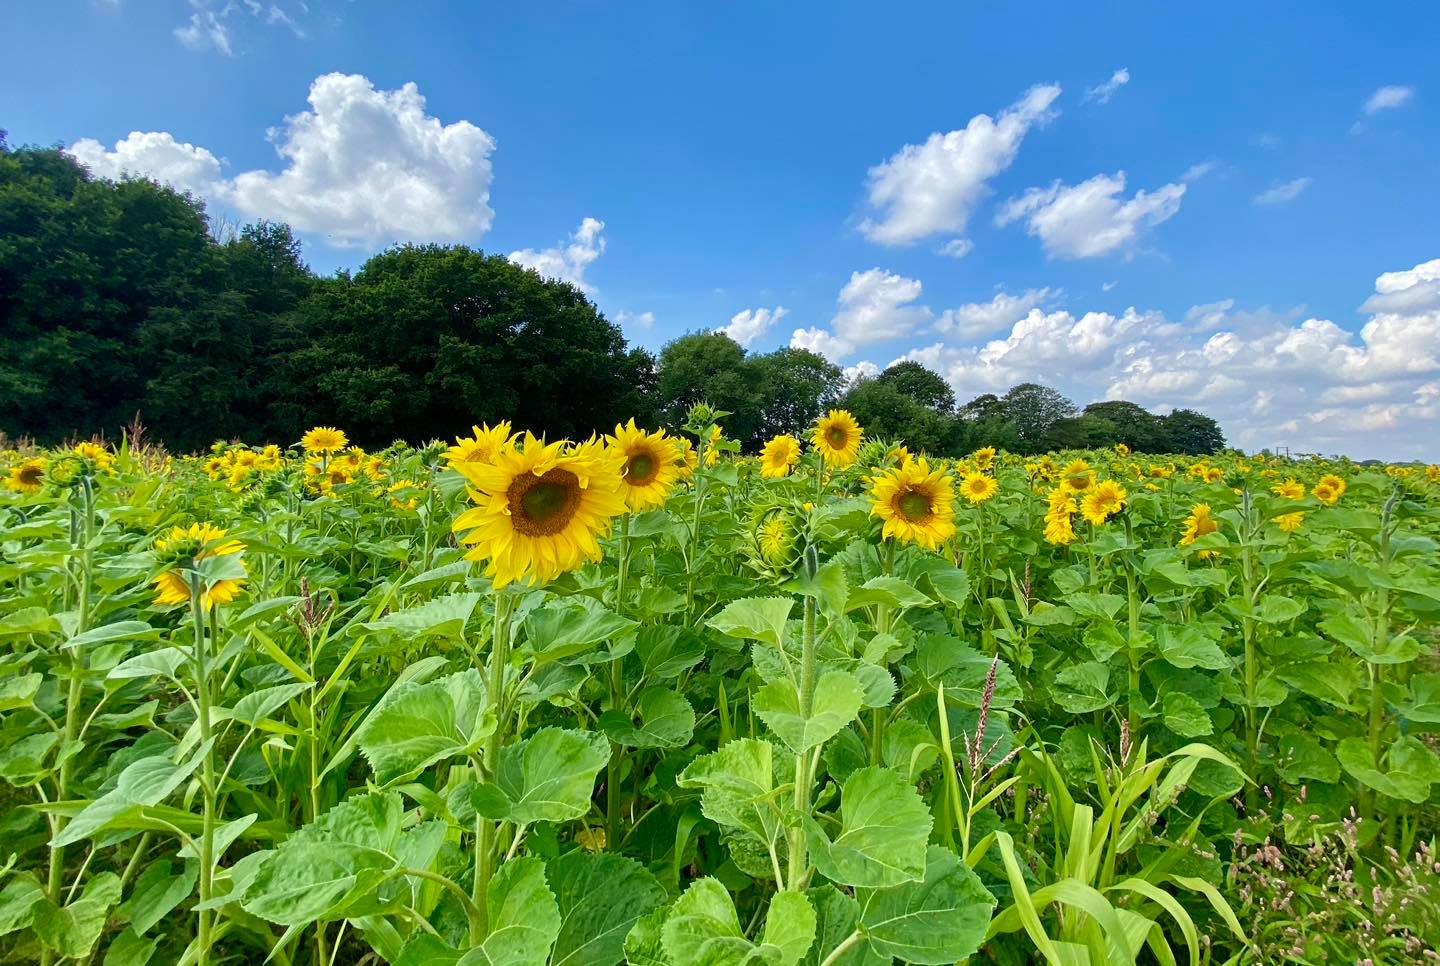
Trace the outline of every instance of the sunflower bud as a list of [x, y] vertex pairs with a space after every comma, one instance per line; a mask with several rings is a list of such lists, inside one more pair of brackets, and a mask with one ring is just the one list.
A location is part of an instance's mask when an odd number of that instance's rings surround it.
[[771, 502], [758, 505], [751, 513], [747, 530], [749, 536], [746, 554], [751, 567], [762, 576], [778, 580], [784, 580], [794, 576], [800, 565], [803, 552], [801, 540], [804, 518], [787, 504]]

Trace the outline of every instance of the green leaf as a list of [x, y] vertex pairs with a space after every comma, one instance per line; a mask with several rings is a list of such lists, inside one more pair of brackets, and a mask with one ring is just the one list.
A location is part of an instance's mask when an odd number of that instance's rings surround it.
[[693, 760], [676, 779], [679, 787], [702, 787], [701, 810], [705, 816], [723, 826], [747, 830], [767, 841], [773, 841], [778, 833], [779, 816], [771, 799], [774, 791], [773, 770], [773, 748], [768, 741], [741, 737], [730, 741], [716, 751]]
[[1163, 718], [1165, 726], [1180, 737], [1190, 738], [1213, 734], [1213, 722], [1204, 708], [1197, 700], [1184, 692], [1173, 691], [1166, 694], [1163, 701]]
[[685, 628], [673, 625], [647, 625], [638, 630], [635, 640], [635, 652], [641, 663], [643, 677], [648, 680], [667, 680], [677, 677], [704, 659], [705, 654], [704, 643], [701, 637]]
[[651, 687], [642, 691], [637, 700], [634, 713], [627, 715], [624, 711], [612, 710], [603, 713], [598, 720], [599, 726], [613, 741], [622, 746], [642, 748], [676, 748], [685, 746], [693, 733], [695, 722], [694, 710], [683, 695], [664, 687]]
[[1417, 738], [1408, 734], [1391, 743], [1385, 756], [1386, 771], [1375, 767], [1368, 743], [1364, 738], [1354, 737], [1343, 739], [1336, 748], [1336, 756], [1344, 770], [1363, 784], [1389, 797], [1420, 804], [1429, 798], [1430, 785], [1440, 780], [1440, 757]]
[[109, 944], [102, 966], [147, 966], [161, 940], [158, 936], [147, 939], [136, 933], [133, 928], [127, 928], [117, 935]]
[[1126, 598], [1115, 594], [1082, 591], [1069, 594], [1065, 598], [1065, 604], [1079, 616], [1099, 621], [1112, 621], [1115, 616], [1126, 603]]
[[520, 857], [503, 863], [487, 889], [488, 908], [491, 912], [491, 931], [480, 947], [470, 950], [459, 961], [459, 966], [546, 966], [550, 951], [561, 929], [561, 914], [555, 897], [546, 882], [545, 863], [537, 857]]
[[732, 900], [723, 885], [715, 878], [707, 877], [695, 881], [673, 905], [661, 932], [662, 948], [671, 966], [738, 966], [756, 962], [772, 966], [796, 966], [812, 943], [816, 924], [815, 914], [804, 894], [795, 892], [778, 892], [772, 899], [761, 941], [755, 944], [744, 937]]
[[732, 602], [707, 622], [710, 626], [724, 634], [748, 640], [755, 640], [777, 649], [782, 647], [787, 621], [796, 601], [789, 597], [772, 597], [768, 598], [747, 598]]
[[43, 681], [43, 675], [37, 672], [27, 674], [0, 680], [0, 712], [30, 707]]
[[0, 893], [0, 937], [30, 926], [33, 922], [40, 903], [48, 901], [38, 880], [28, 872], [21, 872], [8, 879]]
[[1060, 671], [1056, 676], [1052, 698], [1066, 711], [1073, 714], [1085, 714], [1108, 707], [1115, 702], [1115, 696], [1108, 693], [1109, 671], [1106, 666], [1092, 661], [1070, 666]]
[[149, 864], [135, 882], [129, 898], [119, 907], [119, 913], [126, 918], [137, 936], [141, 936], [163, 919], [191, 895], [198, 877], [198, 864], [185, 862], [178, 873], [173, 871], [172, 862], [161, 860]]
[[558, 822], [575, 819], [589, 811], [596, 777], [611, 757], [609, 743], [602, 734], [550, 727], [540, 730], [529, 738], [503, 748], [496, 781], [477, 784], [470, 799], [479, 814], [487, 818], [526, 824], [542, 821]]
[[597, 648], [599, 644], [622, 636], [638, 624], [634, 621], [620, 616], [592, 598], [577, 597], [550, 604], [530, 612], [523, 621], [525, 632], [525, 650], [534, 654], [537, 665], [562, 660]]
[[152, 638], [160, 636], [160, 631], [145, 622], [132, 620], [112, 623], [93, 628], [70, 639], [63, 646], [67, 648], [76, 648], [111, 642], [141, 638]]
[[624, 960], [628, 966], [670, 966], [663, 949], [663, 927], [670, 910], [663, 907], [650, 912], [636, 921], [624, 940]]
[[304, 682], [285, 684], [263, 689], [246, 695], [236, 702], [231, 715], [234, 720], [257, 727], [261, 721], [271, 716], [275, 711], [312, 686]]
[[976, 874], [949, 850], [933, 845], [926, 854], [923, 879], [880, 889], [857, 889], [856, 895], [868, 945], [879, 956], [919, 964], [948, 964], [963, 960], [975, 953], [984, 940], [997, 901], [985, 888]]
[[[829, 884], [807, 890], [806, 894], [814, 908], [817, 922], [815, 940], [802, 961], [802, 966], [821, 966], [836, 949], [854, 933], [859, 924], [860, 910], [857, 901]], [[858, 942], [834, 960], [830, 966], [889, 966], [893, 959], [875, 953], [866, 942]]]
[[119, 900], [122, 888], [119, 876], [104, 871], [87, 882], [79, 899], [63, 907], [57, 907], [47, 900], [37, 908], [33, 925], [36, 935], [46, 947], [55, 951], [63, 958], [87, 958], [105, 926], [111, 908]]
[[916, 607], [934, 607], [936, 602], [904, 580], [896, 577], [880, 575], [870, 579], [860, 586], [851, 589], [845, 607], [847, 613], [863, 607], [883, 604], [901, 612]]
[[1199, 667], [1211, 670], [1228, 670], [1232, 665], [1231, 660], [1218, 645], [1199, 628], [1193, 625], [1160, 625], [1155, 628], [1155, 643], [1162, 657], [1174, 667], [1185, 669]]
[[640, 918], [663, 904], [667, 897], [664, 889], [650, 872], [633, 860], [611, 852], [591, 853], [575, 850], [549, 862], [549, 880], [557, 902], [561, 921], [550, 962], [552, 966], [613, 966], [623, 959], [626, 936]]
[[1289, 665], [1274, 669], [1273, 676], [1278, 680], [1308, 695], [1345, 709], [1352, 709], [1351, 698], [1360, 682], [1359, 668], [1348, 662], [1314, 663]]
[[1304, 613], [1307, 605], [1303, 598], [1273, 594], [1267, 594], [1261, 598], [1260, 603], [1255, 613], [1256, 619], [1262, 622], [1275, 624], [1289, 622]]
[[1277, 771], [1285, 781], [1296, 784], [1309, 780], [1317, 780], [1334, 784], [1338, 779], [1340, 770], [1336, 758], [1313, 737], [1303, 733], [1282, 736], [1278, 741], [1279, 758], [1276, 764]]
[[763, 955], [766, 961], [777, 966], [794, 966], [802, 959], [814, 940], [817, 921], [816, 914], [805, 893], [785, 891], [775, 894], [767, 911], [762, 941], [764, 946], [779, 950], [776, 954]]
[[842, 561], [834, 558], [819, 568], [813, 580], [806, 578], [803, 574], [786, 585], [785, 589], [807, 596], [815, 597], [823, 613], [837, 616], [845, 612], [848, 590], [848, 582], [846, 578]]
[[10, 743], [0, 753], [0, 777], [13, 784], [20, 785], [29, 784], [46, 771], [45, 761], [51, 748], [58, 742], [59, 736], [53, 732], [44, 732], [30, 735]]
[[361, 728], [358, 736], [360, 748], [370, 762], [379, 784], [387, 785], [408, 777], [440, 761], [477, 750], [496, 725], [493, 709], [487, 700], [479, 671], [472, 668], [423, 684], [412, 684], [394, 689]]
[[170, 678], [176, 678], [180, 669], [188, 663], [189, 655], [178, 647], [168, 647], [152, 651], [146, 651], [124, 661], [108, 672], [107, 678], [114, 680], [136, 679], [159, 676]]
[[1395, 703], [1402, 717], [1411, 722], [1426, 724], [1440, 723], [1440, 673], [1434, 672], [1416, 673], [1410, 678], [1408, 690], [1402, 699]]
[[843, 784], [841, 798], [841, 830], [833, 841], [813, 817], [805, 816], [806, 839], [815, 868], [834, 883], [877, 889], [924, 877], [926, 847], [932, 823], [931, 813], [913, 786], [895, 772], [878, 766], [856, 770]]
[[832, 669], [821, 675], [815, 686], [811, 714], [807, 719], [801, 712], [799, 695], [793, 683], [786, 679], [775, 680], [756, 691], [752, 698], [752, 709], [790, 750], [798, 754], [824, 743], [855, 719], [864, 701], [865, 692], [859, 680], [853, 674]]
[[1387, 665], [1404, 663], [1414, 660], [1421, 652], [1421, 645], [1406, 633], [1393, 636], [1376, 648], [1374, 641], [1374, 625], [1348, 613], [1320, 621], [1318, 627], [1323, 633], [1343, 644], [1361, 658], [1370, 663]]
[[478, 593], [459, 593], [433, 599], [417, 606], [396, 611], [374, 621], [352, 625], [352, 632], [356, 629], [379, 633], [392, 633], [411, 640], [434, 636], [460, 638], [482, 595]]
[[147, 757], [131, 763], [121, 773], [113, 790], [88, 804], [52, 841], [56, 846], [72, 844], [105, 828], [110, 821], [132, 806], [156, 806], [179, 787], [199, 765], [208, 746], [201, 745], [185, 762], [176, 764], [166, 755]]

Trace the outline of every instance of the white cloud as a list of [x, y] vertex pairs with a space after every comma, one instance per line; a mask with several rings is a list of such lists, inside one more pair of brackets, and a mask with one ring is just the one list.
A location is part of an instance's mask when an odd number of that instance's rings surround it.
[[854, 365], [846, 367], [841, 371], [847, 387], [862, 378], [873, 378], [879, 375], [882, 369], [876, 364], [869, 361], [862, 361]]
[[1058, 297], [1062, 293], [1048, 288], [1030, 289], [1019, 295], [1012, 295], [1000, 291], [989, 302], [965, 304], [942, 312], [934, 327], [940, 333], [962, 339], [976, 339], [1010, 327], [1029, 314], [1032, 309]]
[[1120, 68], [1114, 72], [1109, 80], [1097, 86], [1087, 90], [1084, 99], [1086, 101], [1094, 101], [1100, 104], [1106, 104], [1118, 90], [1130, 81], [1130, 74], [1127, 68]]
[[973, 251], [974, 243], [968, 238], [955, 238], [948, 241], [937, 250], [937, 254], [958, 259], [963, 258]]
[[524, 249], [510, 253], [508, 257], [511, 261], [538, 272], [541, 276], [569, 283], [587, 294], [593, 294], [595, 290], [584, 278], [585, 270], [605, 251], [606, 241], [602, 233], [606, 223], [587, 216], [568, 240], [556, 246], [540, 250]]
[[1161, 412], [1178, 407], [1194, 408], [1218, 418], [1233, 444], [1252, 449], [1283, 444], [1298, 452], [1346, 453], [1358, 457], [1437, 460], [1440, 450], [1440, 300], [1428, 287], [1440, 280], [1440, 258], [1377, 277], [1374, 297], [1366, 305], [1371, 317], [1355, 332], [1328, 320], [1261, 309], [1241, 312], [1230, 299], [1194, 306], [1178, 324], [1161, 314], [1128, 309], [1123, 314], [1032, 310], [1003, 336], [977, 345], [948, 340], [912, 350], [906, 355], [941, 372], [963, 396], [1006, 389], [1025, 380], [1054, 385], [1082, 404], [1101, 399], [1127, 399]]
[[[232, 29], [231, 16], [247, 14], [256, 21], [268, 25], [281, 25], [287, 28], [298, 38], [304, 39], [307, 34], [297, 18], [309, 13], [305, 0], [299, 0], [292, 15], [275, 0], [224, 0], [187, 0], [192, 12], [188, 21], [173, 29], [173, 34], [180, 43], [193, 50], [202, 51], [213, 49], [224, 56], [234, 56], [231, 34]], [[108, 0], [112, 6], [119, 6], [119, 0]]]
[[1221, 165], [1218, 161], [1210, 160], [1192, 165], [1180, 177], [1181, 183], [1190, 184], [1196, 182], [1217, 169]]
[[742, 346], [748, 346], [767, 331], [777, 322], [788, 313], [788, 309], [778, 306], [773, 309], [765, 308], [745, 309], [733, 315], [728, 325], [715, 331], [725, 333]]
[[962, 234], [990, 179], [1010, 166], [1029, 128], [1053, 117], [1050, 107], [1062, 90], [1054, 84], [1033, 87], [1021, 99], [1001, 112], [997, 121], [986, 114], [974, 115], [964, 129], [933, 133], [922, 145], [910, 144], [868, 172], [867, 196], [876, 214], [860, 223], [861, 232], [872, 241], [888, 245], [905, 245], [938, 233]]
[[203, 8], [193, 13], [187, 23], [175, 28], [173, 32], [175, 37], [185, 46], [193, 50], [202, 51], [212, 47], [224, 56], [233, 56], [228, 30], [221, 17], [216, 12]]
[[1367, 100], [1364, 106], [1364, 112], [1368, 115], [1373, 115], [1384, 110], [1397, 108], [1408, 102], [1413, 96], [1415, 92], [1413, 88], [1406, 86], [1391, 85], [1378, 88]]
[[932, 317], [928, 307], [914, 304], [922, 294], [922, 282], [877, 268], [862, 272], [854, 272], [837, 297], [838, 309], [827, 331], [813, 327], [794, 331], [791, 341], [793, 347], [811, 349], [834, 362], [854, 352], [859, 345], [895, 340], [908, 335]]
[[152, 177], [201, 194], [246, 216], [284, 221], [299, 231], [323, 235], [329, 243], [340, 246], [401, 240], [473, 240], [489, 229], [494, 215], [489, 203], [494, 140], [478, 126], [463, 120], [447, 124], [425, 113], [426, 101], [413, 82], [391, 91], [378, 91], [365, 76], [333, 73], [316, 78], [307, 94], [311, 109], [289, 117], [268, 133], [285, 165], [278, 173], [255, 169], [222, 179], [218, 160], [210, 151], [178, 141], [167, 132], [133, 132], [110, 152], [89, 138], [79, 141], [70, 151], [99, 174], [127, 173]]
[[1009, 200], [1001, 207], [995, 223], [1002, 226], [1023, 218], [1029, 234], [1039, 237], [1048, 254], [1066, 258], [1100, 257], [1123, 249], [1129, 253], [1144, 230], [1166, 221], [1178, 212], [1187, 187], [1179, 182], [1166, 184], [1152, 192], [1141, 190], [1128, 200], [1122, 198], [1127, 176], [1121, 171], [1112, 176], [1102, 174], [1074, 186], [1068, 186], [1057, 180], [1049, 188], [1031, 188], [1020, 196]]
[[1284, 204], [1293, 201], [1303, 193], [1314, 180], [1310, 177], [1301, 177], [1278, 184], [1257, 195], [1252, 199], [1254, 204], [1264, 206], [1272, 206]]
[[855, 351], [855, 345], [837, 337], [827, 330], [816, 327], [809, 327], [802, 329], [797, 329], [792, 333], [790, 347], [814, 352], [835, 363]]
[[620, 310], [616, 316], [616, 322], [623, 327], [634, 327], [647, 331], [652, 328], [656, 320], [653, 312], [647, 311], [636, 313]]
[[1101, 287], [1103, 292], [1110, 292], [1119, 284], [1118, 280], [1113, 280], [1102, 283]]

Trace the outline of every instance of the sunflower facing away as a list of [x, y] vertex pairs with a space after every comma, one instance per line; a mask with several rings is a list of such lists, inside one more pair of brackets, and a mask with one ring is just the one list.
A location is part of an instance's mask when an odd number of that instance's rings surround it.
[[818, 450], [824, 462], [834, 468], [843, 469], [853, 464], [857, 457], [862, 439], [863, 432], [851, 413], [845, 410], [831, 410], [819, 419], [811, 432], [811, 444]]
[[973, 472], [966, 475], [960, 485], [960, 493], [973, 505], [977, 505], [989, 500], [998, 492], [999, 486], [997, 481], [992, 477], [980, 472]]
[[764, 445], [761, 455], [761, 476], [767, 478], [782, 478], [789, 475], [800, 456], [800, 443], [794, 436], [780, 435], [771, 439]]
[[602, 556], [597, 538], [609, 529], [611, 519], [626, 509], [620, 461], [599, 443], [569, 444], [562, 442], [546, 444], [526, 432], [522, 448], [502, 451], [491, 464], [466, 463], [455, 466], [473, 485], [469, 496], [477, 505], [461, 514], [452, 525], [455, 532], [467, 531], [460, 541], [469, 547], [467, 558], [488, 561], [486, 572], [497, 589], [519, 580], [538, 585], [580, 566], [586, 560], [598, 561]]
[[39, 491], [42, 486], [46, 468], [46, 461], [39, 457], [32, 457], [24, 460], [13, 467], [6, 478], [5, 482], [7, 487], [13, 491], [24, 493], [33, 493]]
[[[243, 553], [244, 545], [237, 540], [227, 539], [227, 531], [207, 523], [194, 523], [188, 527], [174, 526], [168, 534], [155, 541], [156, 552], [184, 565], [209, 558]], [[152, 580], [156, 588], [155, 605], [165, 606], [189, 602], [191, 598], [191, 575], [178, 567], [164, 571]], [[201, 607], [207, 611], [217, 604], [228, 604], [240, 593], [245, 581], [244, 577], [216, 581], [201, 593]]]
[[1124, 508], [1128, 495], [1124, 487], [1114, 480], [1104, 480], [1097, 485], [1081, 499], [1081, 513], [1087, 521], [1096, 526], [1103, 524], [1106, 520]]
[[662, 430], [651, 433], [637, 427], [633, 418], [625, 425], [617, 425], [613, 435], [607, 438], [607, 449], [621, 463], [621, 473], [624, 484], [622, 489], [627, 507], [633, 511], [646, 510], [663, 504], [680, 475], [674, 443]]
[[1305, 515], [1303, 511], [1289, 513], [1280, 515], [1275, 517], [1274, 521], [1282, 532], [1289, 533], [1295, 532], [1303, 523]]
[[348, 438], [344, 432], [333, 427], [317, 426], [306, 432], [301, 439], [301, 445], [307, 453], [333, 453], [344, 449], [348, 444]]
[[943, 469], [930, 469], [927, 459], [921, 458], [912, 461], [904, 466], [889, 470], [875, 478], [871, 490], [872, 503], [871, 514], [884, 520], [883, 537], [916, 544], [934, 551], [939, 544], [955, 534], [952, 481]]
[[472, 426], [472, 437], [456, 437], [455, 445], [449, 447], [444, 454], [444, 458], [449, 465], [477, 462], [481, 463], [490, 462], [506, 447], [511, 444], [513, 437], [511, 423], [507, 420], [499, 423], [492, 427], [488, 425]]
[[1184, 528], [1180, 543], [1183, 547], [1195, 542], [1198, 538], [1217, 531], [1218, 525], [1212, 516], [1212, 510], [1208, 504], [1201, 503], [1193, 506], [1191, 512], [1185, 519], [1183, 524]]

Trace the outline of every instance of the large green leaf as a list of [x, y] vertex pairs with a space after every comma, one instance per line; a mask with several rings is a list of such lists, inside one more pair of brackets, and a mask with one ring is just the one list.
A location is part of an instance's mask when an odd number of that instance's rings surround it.
[[881, 888], [924, 877], [925, 851], [932, 823], [931, 813], [915, 789], [902, 776], [882, 767], [868, 767], [849, 775], [842, 787], [839, 833], [833, 840], [813, 817], [805, 816], [806, 839], [815, 868], [834, 883], [860, 887]]
[[103, 930], [112, 907], [119, 901], [122, 889], [120, 878], [112, 872], [103, 872], [88, 880], [79, 898], [62, 907], [57, 907], [47, 899], [37, 906], [32, 926], [40, 942], [63, 958], [86, 959]]
[[393, 689], [359, 732], [359, 745], [374, 770], [377, 781], [383, 785], [405, 778], [449, 757], [475, 752], [496, 726], [493, 708], [487, 700], [479, 671], [469, 669], [425, 684], [412, 684]]
[[755, 640], [777, 649], [782, 647], [786, 623], [795, 603], [794, 599], [789, 597], [773, 597], [769, 598], [747, 598], [732, 602], [708, 622], [710, 626], [727, 635], [748, 640]]
[[[816, 915], [815, 939], [802, 962], [802, 966], [821, 966], [836, 949], [849, 940], [859, 925], [860, 909], [855, 899], [830, 885], [826, 885], [806, 891]], [[831, 966], [888, 966], [892, 961], [891, 957], [878, 955], [867, 942], [856, 942], [831, 962]]]
[[871, 578], [858, 587], [851, 588], [845, 605], [847, 612], [868, 606], [885, 605], [898, 611], [902, 611], [917, 607], [933, 607], [937, 602], [900, 578], [882, 575]]
[[1319, 622], [1318, 628], [1328, 636], [1340, 642], [1365, 661], [1375, 664], [1399, 664], [1414, 660], [1421, 652], [1421, 644], [1407, 633], [1403, 633], [1388, 637], [1377, 646], [1375, 639], [1376, 629], [1372, 623], [1352, 614], [1343, 614]]
[[415, 606], [390, 613], [377, 620], [354, 625], [354, 628], [375, 633], [397, 634], [412, 640], [433, 636], [460, 638], [482, 596], [478, 593], [459, 593], [433, 599]]
[[797, 966], [813, 941], [816, 923], [815, 913], [804, 893], [778, 892], [772, 899], [761, 938], [757, 943], [747, 939], [742, 931], [731, 896], [717, 879], [706, 877], [694, 882], [672, 907], [662, 929], [662, 947], [671, 966], [739, 966], [757, 962], [772, 966]]
[[550, 727], [543, 729], [528, 738], [504, 748], [494, 781], [479, 783], [472, 792], [471, 800], [477, 812], [487, 818], [526, 824], [542, 821], [558, 822], [577, 818], [589, 811], [596, 777], [611, 757], [609, 743], [603, 734]]
[[1385, 769], [1376, 768], [1368, 742], [1364, 738], [1354, 737], [1342, 740], [1336, 748], [1336, 756], [1344, 770], [1363, 784], [1389, 797], [1420, 804], [1428, 800], [1431, 784], [1440, 781], [1440, 757], [1422, 742], [1413, 736], [1406, 735], [1391, 743], [1385, 753]]
[[798, 754], [824, 743], [855, 719], [864, 701], [864, 688], [856, 676], [845, 671], [831, 670], [821, 675], [815, 686], [811, 714], [807, 719], [801, 712], [799, 695], [793, 683], [787, 678], [775, 680], [756, 691], [752, 698], [752, 709], [790, 750]]
[[548, 863], [549, 880], [557, 902], [561, 920], [551, 959], [551, 966], [613, 966], [623, 959], [625, 938], [638, 919], [664, 903], [667, 894], [659, 882], [638, 862], [611, 852], [591, 853], [576, 849]]
[[774, 749], [770, 743], [760, 739], [740, 738], [728, 742], [715, 752], [697, 757], [676, 779], [680, 787], [702, 787], [701, 810], [706, 817], [724, 826], [748, 830], [765, 841], [773, 841], [778, 833], [779, 815], [774, 802]]
[[467, 952], [459, 961], [459, 966], [546, 966], [551, 948], [561, 930], [561, 914], [555, 897], [546, 882], [545, 863], [537, 857], [521, 857], [504, 862], [486, 891], [491, 918], [491, 930], [480, 946]]
[[652, 687], [640, 692], [633, 714], [611, 709], [601, 715], [597, 723], [613, 741], [622, 746], [642, 748], [677, 748], [687, 744], [694, 730], [695, 720], [694, 710], [684, 696], [677, 692], [663, 687]]
[[533, 654], [536, 664], [562, 660], [593, 649], [602, 643], [619, 637], [636, 626], [636, 622], [620, 616], [592, 598], [575, 596], [532, 610], [524, 619], [525, 638], [524, 649]]
[[1109, 692], [1109, 670], [1105, 665], [1092, 661], [1073, 665], [1062, 670], [1056, 676], [1052, 696], [1057, 704], [1066, 711], [1075, 714], [1086, 714], [1111, 706], [1117, 697]]
[[178, 788], [199, 766], [208, 746], [202, 745], [184, 761], [177, 764], [166, 755], [141, 758], [127, 766], [117, 779], [115, 788], [87, 805], [52, 841], [57, 846], [72, 844], [105, 828], [109, 822], [133, 807], [157, 805]]
[[951, 851], [934, 845], [926, 853], [923, 879], [880, 889], [857, 888], [856, 895], [865, 936], [870, 948], [879, 956], [919, 964], [948, 964], [964, 960], [976, 952], [985, 937], [996, 902], [973, 871]]

